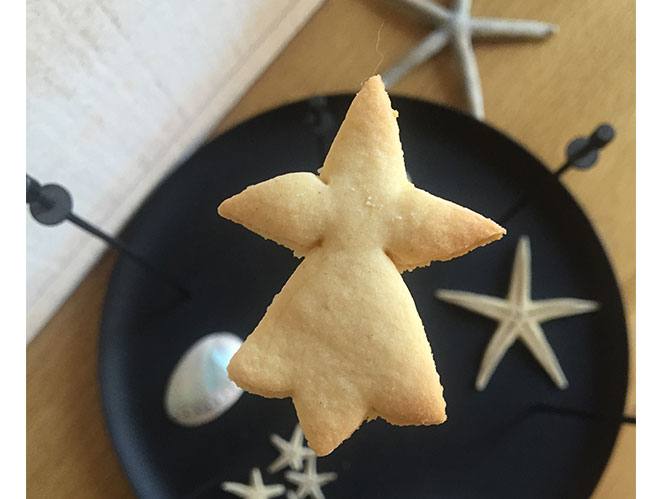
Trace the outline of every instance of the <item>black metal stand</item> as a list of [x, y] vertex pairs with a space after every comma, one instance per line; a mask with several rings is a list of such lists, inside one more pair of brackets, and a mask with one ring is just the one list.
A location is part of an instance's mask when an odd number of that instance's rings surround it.
[[72, 211], [73, 205], [71, 195], [63, 186], [56, 184], [50, 184], [42, 185], [30, 175], [26, 175], [26, 200], [34, 219], [43, 225], [52, 226], [57, 225], [67, 220], [88, 233], [100, 239], [129, 258], [150, 274], [160, 279], [177, 290], [184, 297], [189, 297], [189, 292], [176, 280], [167, 273], [155, 267], [144, 257], [136, 253], [121, 240], [106, 233], [77, 215]]
[[[581, 170], [590, 168], [597, 162], [600, 150], [613, 140], [615, 132], [612, 126], [608, 124], [600, 124], [592, 133], [589, 137], [580, 137], [576, 138], [569, 143], [566, 148], [566, 161], [554, 171], [553, 175], [559, 179], [572, 165]], [[496, 219], [499, 224], [504, 225], [523, 208], [527, 205], [528, 197], [526, 194], [520, 197], [516, 203], [512, 206], [501, 216]]]
[[[596, 420], [608, 420], [613, 418], [607, 416], [601, 415], [587, 411], [578, 409], [554, 406], [540, 403], [531, 407], [531, 411], [534, 413], [538, 413], [553, 414], [581, 419]], [[622, 415], [619, 418], [622, 423], [636, 425], [636, 417], [632, 416]]]
[[580, 137], [575, 139], [568, 144], [566, 151], [567, 158], [566, 162], [557, 169], [554, 174], [558, 177], [567, 171], [570, 166], [574, 166], [580, 169], [589, 169], [596, 163], [598, 156], [600, 150], [613, 140], [615, 132], [612, 126], [608, 124], [600, 124], [588, 138]]

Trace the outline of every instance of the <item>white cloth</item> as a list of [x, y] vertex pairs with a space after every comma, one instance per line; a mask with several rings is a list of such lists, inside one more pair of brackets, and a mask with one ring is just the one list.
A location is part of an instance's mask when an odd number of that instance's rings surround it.
[[[43, 183], [62, 183], [73, 195], [75, 212], [113, 234], [126, 222], [138, 205], [169, 169], [199, 144], [319, 6], [323, 0], [186, 0], [72, 0], [27, 0], [27, 172]], [[43, 227], [27, 216], [27, 340], [31, 339], [70, 294], [106, 246], [67, 223], [54, 227]]]

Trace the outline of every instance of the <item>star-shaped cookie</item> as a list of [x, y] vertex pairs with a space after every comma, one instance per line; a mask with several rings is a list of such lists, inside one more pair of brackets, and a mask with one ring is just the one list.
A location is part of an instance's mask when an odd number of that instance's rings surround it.
[[318, 175], [306, 172], [286, 174], [247, 188], [219, 205], [219, 214], [293, 250], [296, 255], [305, 257], [227, 367], [230, 378], [244, 390], [267, 397], [292, 397], [308, 445], [319, 455], [329, 454], [365, 421], [379, 416], [395, 425], [437, 424], [446, 420], [443, 390], [421, 319], [400, 273], [439, 260], [449, 260], [502, 237], [506, 231], [494, 222], [470, 210], [416, 188], [407, 178], [397, 120], [380, 76], [367, 80], [353, 101]]

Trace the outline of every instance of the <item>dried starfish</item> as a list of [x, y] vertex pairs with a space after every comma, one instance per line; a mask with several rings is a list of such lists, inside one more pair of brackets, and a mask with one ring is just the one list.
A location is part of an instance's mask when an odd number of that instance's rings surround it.
[[314, 454], [312, 450], [303, 445], [304, 441], [304, 436], [300, 426], [296, 425], [290, 441], [286, 441], [278, 435], [274, 434], [270, 437], [271, 441], [281, 454], [268, 468], [269, 472], [274, 473], [289, 466], [295, 470], [301, 470], [303, 466], [303, 459]]
[[472, 38], [508, 37], [513, 38], [544, 38], [558, 31], [557, 25], [537, 21], [480, 17], [471, 17], [471, 0], [455, 0], [452, 10], [446, 8], [430, 0], [401, 0], [401, 3], [411, 7], [424, 16], [436, 27], [420, 44], [413, 49], [400, 61], [382, 75], [387, 87], [392, 86], [414, 67], [424, 62], [440, 51], [451, 41], [462, 71], [468, 104], [472, 115], [480, 120], [484, 119], [484, 107], [479, 72], [472, 46]]
[[299, 499], [309, 496], [315, 499], [324, 499], [324, 495], [321, 489], [322, 486], [333, 481], [337, 478], [337, 474], [333, 472], [323, 473], [318, 473], [316, 467], [316, 457], [308, 457], [305, 467], [305, 471], [301, 473], [299, 472], [290, 471], [285, 474], [287, 479], [298, 486], [295, 496]]
[[225, 491], [245, 499], [268, 499], [283, 495], [285, 491], [285, 487], [281, 484], [269, 485], [264, 485], [260, 470], [254, 467], [251, 473], [249, 485], [233, 482], [223, 482], [222, 489]]
[[568, 382], [562, 369], [539, 323], [558, 318], [591, 312], [598, 308], [598, 302], [569, 298], [561, 298], [532, 301], [531, 296], [531, 258], [529, 238], [523, 235], [518, 244], [513, 267], [509, 291], [506, 300], [490, 296], [473, 293], [440, 289], [434, 293], [437, 298], [493, 319], [500, 323], [486, 349], [476, 381], [476, 389], [480, 391], [484, 390], [505, 353], [518, 338], [522, 340], [554, 382], [561, 389], [567, 388]]

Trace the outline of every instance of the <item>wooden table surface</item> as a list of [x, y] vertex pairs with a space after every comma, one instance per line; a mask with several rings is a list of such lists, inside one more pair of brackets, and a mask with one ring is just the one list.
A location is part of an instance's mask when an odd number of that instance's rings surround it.
[[[520, 141], [552, 167], [562, 162], [564, 145], [574, 136], [589, 133], [599, 122], [610, 121], [618, 131], [615, 141], [603, 152], [599, 166], [587, 172], [567, 172], [564, 181], [589, 216], [604, 243], [622, 291], [632, 346], [634, 342], [635, 302], [635, 4], [629, 0], [501, 0], [475, 0], [472, 12], [477, 15], [531, 18], [558, 23], [561, 32], [545, 42], [478, 42], [476, 50], [484, 91], [487, 121]], [[106, 255], [27, 349], [27, 497], [70, 498], [131, 497], [133, 493], [114, 453], [102, 417], [96, 366], [96, 355], [102, 300], [115, 257], [112, 251]], [[421, 21], [398, 12], [381, 0], [328, 0], [219, 126], [217, 134], [260, 112], [291, 101], [318, 94], [356, 91], [365, 78], [388, 67], [429, 31]], [[391, 92], [463, 107], [464, 94], [452, 55], [448, 49], [409, 74]], [[627, 498], [635, 496], [635, 427], [626, 424], [621, 430], [611, 461], [595, 493], [597, 497]], [[635, 415], [634, 356], [631, 352], [631, 376], [625, 413]]]

